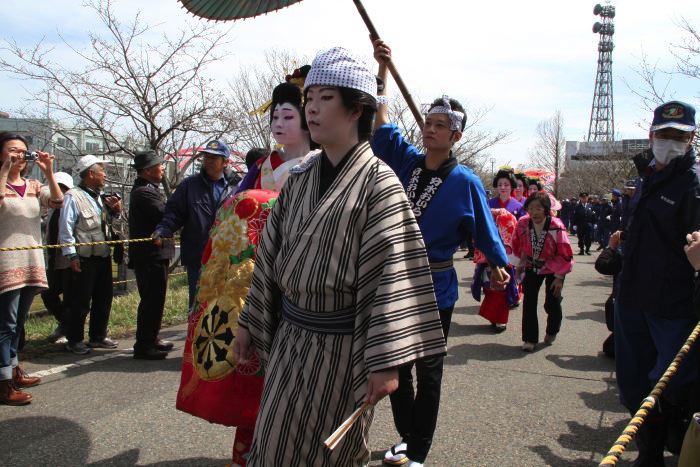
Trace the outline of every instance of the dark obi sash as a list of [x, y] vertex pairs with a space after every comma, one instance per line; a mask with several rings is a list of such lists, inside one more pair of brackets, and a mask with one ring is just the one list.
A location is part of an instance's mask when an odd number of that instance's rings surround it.
[[454, 260], [450, 259], [445, 261], [434, 261], [430, 260], [429, 265], [430, 263], [430, 268], [432, 273], [451, 271], [453, 268], [453, 261]]
[[329, 334], [352, 335], [355, 328], [355, 317], [356, 315], [354, 307], [333, 311], [328, 311], [320, 312], [310, 311], [300, 308], [285, 297], [282, 298], [282, 317], [286, 321], [309, 331], [325, 334]]

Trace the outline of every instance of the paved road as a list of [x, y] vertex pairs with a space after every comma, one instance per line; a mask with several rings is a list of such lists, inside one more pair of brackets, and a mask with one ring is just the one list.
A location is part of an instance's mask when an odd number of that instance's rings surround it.
[[[508, 331], [496, 336], [477, 314], [478, 304], [467, 294], [473, 266], [458, 255], [457, 266], [462, 296], [455, 311], [446, 361], [439, 425], [427, 466], [595, 466], [627, 422], [627, 415], [617, 401], [613, 362], [598, 355], [602, 342], [607, 335], [602, 309], [611, 281], [593, 271], [593, 257], [576, 257], [577, 263], [565, 286], [564, 319], [561, 332], [553, 347], [541, 347], [532, 355], [520, 351], [520, 310], [512, 312]], [[234, 429], [211, 424], [174, 410], [174, 402], [179, 381], [180, 351], [161, 362], [134, 361], [124, 350], [96, 352], [89, 361], [66, 354], [54, 355], [51, 359], [25, 362], [29, 372], [54, 371], [41, 386], [31, 389], [36, 401], [26, 408], [0, 406], [0, 466], [132, 466], [224, 466], [229, 458]], [[383, 451], [396, 440], [387, 399], [380, 404], [371, 433], [372, 466], [379, 466]], [[164, 333], [177, 338], [178, 349], [184, 344], [182, 325]], [[629, 452], [618, 465], [626, 466], [636, 453]], [[120, 347], [127, 350], [132, 343], [124, 341]]]

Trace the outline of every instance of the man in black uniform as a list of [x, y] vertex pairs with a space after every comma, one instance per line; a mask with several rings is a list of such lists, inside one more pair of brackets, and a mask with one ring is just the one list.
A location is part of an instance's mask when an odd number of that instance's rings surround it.
[[[134, 269], [140, 300], [137, 315], [136, 341], [134, 345], [134, 359], [163, 360], [174, 344], [158, 337], [161, 325], [167, 288], [169, 262], [174, 255], [174, 243], [165, 239], [160, 247], [150, 242], [129, 244], [129, 267]], [[165, 207], [165, 198], [158, 188], [164, 176], [163, 159], [152, 150], [136, 152], [132, 166], [138, 173], [130, 195], [129, 212], [129, 228], [130, 238], [148, 238], [162, 219]]]
[[576, 228], [578, 239], [579, 255], [590, 254], [590, 250], [592, 239], [592, 230], [591, 221], [593, 214], [590, 204], [588, 202], [588, 193], [582, 192], [579, 196], [579, 200], [574, 209], [574, 221]]

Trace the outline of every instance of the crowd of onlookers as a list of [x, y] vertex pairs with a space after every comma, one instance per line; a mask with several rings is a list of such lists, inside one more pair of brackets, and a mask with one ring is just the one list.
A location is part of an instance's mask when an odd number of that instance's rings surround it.
[[[18, 134], [0, 133], [0, 245], [18, 250], [0, 252], [0, 404], [23, 405], [31, 402], [32, 395], [21, 389], [40, 384], [40, 378], [27, 375], [19, 364], [18, 353], [24, 342], [24, 325], [35, 296], [39, 293], [48, 312], [55, 317], [57, 325], [48, 340], [65, 346], [68, 351], [80, 355], [88, 354], [93, 348], [116, 349], [119, 343], [107, 335], [113, 297], [113, 262], [124, 262], [124, 245], [111, 246], [103, 242], [118, 239], [113, 225], [124, 216], [121, 198], [118, 194], [104, 192], [107, 160], [91, 155], [82, 156], [73, 167], [76, 178], [65, 172], [53, 172], [53, 156], [42, 151], [29, 152], [27, 139]], [[132, 166], [137, 175], [129, 197], [129, 237], [135, 240], [152, 237], [152, 241], [133, 243], [128, 248], [128, 267], [133, 269], [140, 298], [137, 314], [137, 326], [134, 359], [163, 360], [174, 344], [159, 337], [165, 301], [170, 264], [175, 252], [173, 234], [181, 229], [181, 256], [188, 275], [190, 304], [193, 300], [203, 248], [218, 207], [235, 189], [241, 177], [227, 168], [231, 152], [225, 143], [217, 140], [209, 143], [198, 154], [202, 159], [202, 171], [185, 179], [167, 203], [160, 186], [164, 176], [164, 158], [151, 150], [136, 152]], [[25, 178], [31, 163], [38, 165], [47, 183]], [[19, 249], [43, 244], [84, 244], [50, 249]], [[252, 159], [266, 155], [251, 151]], [[85, 340], [85, 326], [88, 315], [90, 320]]]

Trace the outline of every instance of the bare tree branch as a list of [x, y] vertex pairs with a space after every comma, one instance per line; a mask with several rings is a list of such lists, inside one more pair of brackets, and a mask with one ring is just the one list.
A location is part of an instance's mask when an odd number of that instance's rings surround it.
[[[191, 24], [179, 32], [163, 34], [159, 41], [153, 41], [154, 29], [141, 21], [139, 14], [129, 23], [124, 23], [116, 17], [110, 0], [92, 0], [86, 3], [104, 29], [105, 33], [90, 33], [88, 49], [79, 50], [62, 37], [64, 43], [80, 61], [81, 68], [72, 68], [53, 58], [55, 52], [41, 41], [31, 48], [24, 49], [13, 42], [7, 42], [0, 57], [0, 69], [20, 79], [36, 81], [41, 84], [40, 90], [33, 93], [34, 100], [43, 103], [50, 93], [52, 118], [63, 128], [85, 132], [102, 140], [105, 146], [101, 155], [123, 160], [139, 148], [148, 148], [169, 154], [176, 154], [184, 148], [197, 147], [210, 138], [229, 137], [234, 128], [227, 112], [227, 96], [216, 88], [214, 80], [206, 76], [210, 66], [221, 60], [221, 49], [229, 43], [225, 40], [229, 32], [200, 22]], [[172, 186], [177, 185], [184, 172], [176, 165], [169, 181]], [[74, 144], [63, 149], [75, 158], [85, 150]]]
[[536, 131], [537, 137], [537, 141], [535, 145], [530, 151], [530, 160], [532, 164], [541, 169], [551, 172], [554, 176], [553, 193], [555, 197], [559, 197], [559, 181], [564, 170], [566, 140], [563, 132], [564, 122], [560, 111], [556, 110], [552, 117], [541, 121], [538, 125]]

